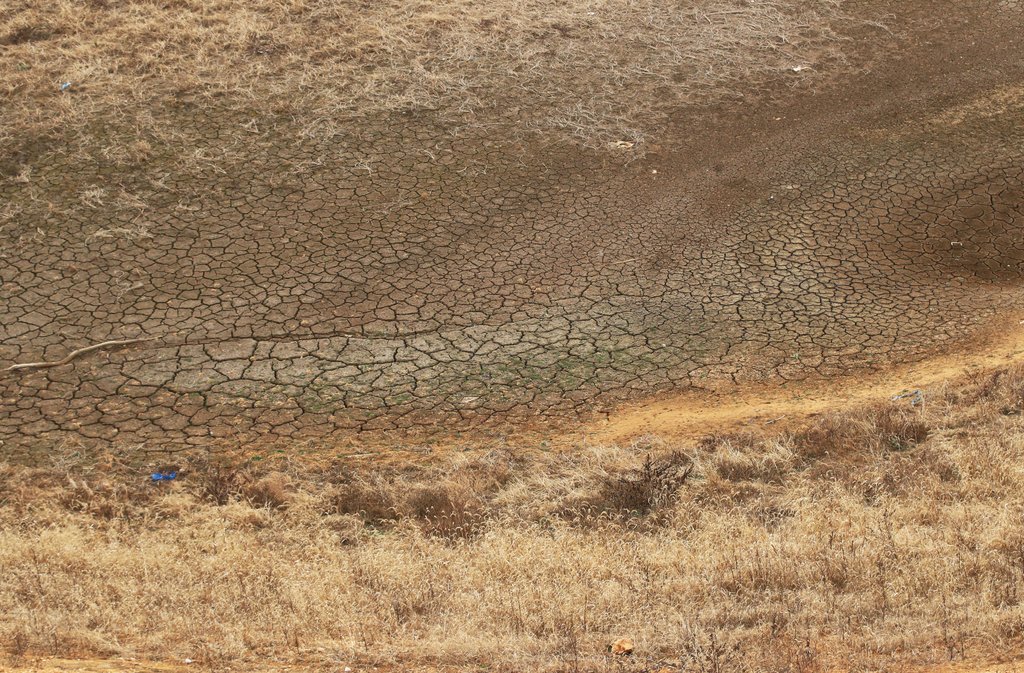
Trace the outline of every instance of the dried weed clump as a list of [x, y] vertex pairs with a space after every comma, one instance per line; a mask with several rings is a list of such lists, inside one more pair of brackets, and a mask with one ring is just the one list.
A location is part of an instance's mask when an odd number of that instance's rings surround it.
[[[123, 655], [186, 658], [217, 664], [264, 657], [464, 668], [485, 664], [496, 670], [607, 670], [806, 671], [886, 667], [907, 659], [919, 663], [1018, 649], [1024, 629], [1024, 424], [1018, 410], [1024, 393], [1024, 369], [1016, 368], [926, 393], [926, 405], [911, 407], [905, 401], [823, 417], [803, 431], [767, 436], [723, 436], [680, 447], [650, 439], [624, 447], [586, 446], [565, 454], [506, 449], [423, 465], [383, 469], [338, 459], [264, 466], [252, 460], [188, 459], [175, 483], [149, 484], [137, 471], [108, 464], [26, 468], [0, 465], [0, 646], [12, 653]], [[627, 635], [635, 649], [629, 660], [608, 653], [608, 644]]]

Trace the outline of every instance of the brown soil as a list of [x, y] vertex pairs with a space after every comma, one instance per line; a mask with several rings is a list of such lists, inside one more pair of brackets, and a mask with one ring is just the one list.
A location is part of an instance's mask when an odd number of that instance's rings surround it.
[[[681, 109], [641, 156], [624, 157], [510, 136], [423, 113], [375, 117], [340, 135], [310, 135], [283, 116], [223, 106], [213, 100], [179, 100], [152, 111], [158, 126], [180, 128], [178, 145], [153, 145], [133, 159], [108, 149], [83, 162], [79, 136], [41, 142], [0, 187], [6, 204], [0, 356], [7, 363], [62, 360], [69, 352], [107, 339], [154, 338], [153, 342], [91, 353], [60, 367], [9, 372], [0, 378], [0, 452], [20, 459], [53, 445], [93, 450], [155, 444], [175, 448], [361, 441], [395, 431], [443, 436], [472, 429], [579, 424], [628, 402], [730, 384], [751, 387], [866, 373], [959, 351], [994, 321], [1021, 309], [1024, 115], [1021, 12], [1009, 4], [978, 1], [892, 7], [887, 33], [866, 25], [846, 44], [846, 65], [804, 87], [799, 72], [750, 82], [741, 100]], [[876, 3], [858, 3], [858, 16], [879, 16]]]
[[908, 393], [903, 399], [910, 405], [915, 391], [921, 390], [926, 405], [928, 392], [938, 393], [947, 385], [957, 385], [1024, 361], [1024, 319], [1014, 315], [994, 322], [954, 353], [944, 352], [914, 362], [890, 366], [882, 370], [824, 379], [804, 379], [788, 382], [773, 381], [739, 385], [724, 382], [715, 389], [693, 390], [627, 404], [579, 426], [561, 429], [544, 419], [487, 432], [461, 432], [451, 436], [440, 436], [435, 432], [394, 433], [325, 445], [308, 445], [303, 453], [305, 463], [341, 455], [355, 464], [363, 463], [374, 468], [443, 463], [455, 455], [481, 455], [498, 448], [513, 446], [543, 450], [576, 451], [582, 445], [626, 444], [651, 438], [687, 443], [711, 436], [739, 433], [770, 436], [803, 428], [825, 414], [870, 407]]
[[[996, 370], [1024, 360], [1024, 320], [1014, 317], [992, 328], [987, 336], [973, 347], [908, 364], [898, 365], [882, 371], [827, 380], [812, 380], [783, 384], [769, 384], [726, 387], [717, 391], [692, 392], [624, 407], [587, 427], [583, 435], [591, 441], [621, 443], [645, 435], [679, 439], [693, 439], [708, 435], [738, 431], [778, 430], [804, 424], [824, 413], [866, 406], [892, 399], [896, 395], [931, 388], [966, 377]], [[905, 398], [910, 403], [912, 395]]]

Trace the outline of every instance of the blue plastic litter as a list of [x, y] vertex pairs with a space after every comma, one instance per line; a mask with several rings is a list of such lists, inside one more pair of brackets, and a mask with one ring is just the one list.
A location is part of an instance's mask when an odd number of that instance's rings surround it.
[[151, 475], [151, 480], [155, 482], [160, 481], [165, 481], [174, 480], [177, 475], [177, 471], [172, 471], [167, 473], [162, 473], [158, 472]]
[[916, 407], [924, 402], [924, 396], [921, 390], [914, 390], [912, 391], [904, 391], [891, 397], [891, 400], [895, 401], [910, 398], [911, 406]]
[[60, 85], [60, 91], [65, 91], [69, 89], [72, 85], [72, 83], [70, 82], [65, 82]]

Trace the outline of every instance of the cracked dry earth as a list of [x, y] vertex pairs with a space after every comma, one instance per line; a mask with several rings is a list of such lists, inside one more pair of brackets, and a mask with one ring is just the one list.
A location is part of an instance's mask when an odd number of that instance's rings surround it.
[[[148, 342], [89, 353], [57, 367], [11, 371], [0, 376], [0, 452], [11, 457], [50, 447], [157, 446], [162, 449], [335, 439], [385, 431], [443, 432], [529, 423], [577, 421], [627, 400], [673, 391], [753, 382], [832, 377], [917, 359], [966, 341], [1000, 314], [1024, 308], [1024, 89], [1012, 59], [981, 77], [967, 65], [950, 71], [926, 53], [910, 61], [923, 71], [903, 74], [900, 63], [848, 83], [848, 89], [746, 115], [725, 109], [697, 140], [683, 124], [660, 146], [627, 165], [603, 155], [496, 141], [493, 133], [413, 116], [358, 126], [331, 140], [304, 137], [282, 120], [252, 120], [182, 99], [164, 110], [210, 163], [209, 170], [182, 177], [153, 160], [143, 172], [75, 162], [52, 147], [42, 149], [30, 182], [0, 182], [0, 201], [58, 204], [47, 213], [21, 216], [4, 232], [0, 273], [0, 365], [61, 359], [74, 349], [110, 339], [153, 338]], [[147, 197], [140, 212], [111, 207], [113, 187]], [[928, 80], [961, 88], [955, 95], [924, 97], [909, 83]], [[63, 217], [59, 203], [77, 192], [96, 195], [88, 207]], [[241, 147], [234, 130], [249, 123], [253, 133]], [[869, 97], [850, 107], [849, 92]]]

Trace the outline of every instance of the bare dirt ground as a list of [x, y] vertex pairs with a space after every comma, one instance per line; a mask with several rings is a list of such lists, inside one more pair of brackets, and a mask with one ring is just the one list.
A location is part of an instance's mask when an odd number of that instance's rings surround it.
[[[844, 37], [844, 65], [813, 81], [810, 52], [806, 71], [786, 68], [707, 108], [681, 107], [637, 156], [501, 136], [494, 128], [454, 125], [427, 111], [373, 118], [324, 138], [264, 112], [247, 117], [212, 100], [180, 98], [152, 110], [159, 126], [180, 129], [176, 154], [81, 161], [81, 137], [50, 140], [15, 154], [1, 188], [7, 214], [0, 353], [8, 364], [61, 359], [74, 349], [111, 339], [147, 338], [153, 341], [92, 353], [59, 367], [9, 371], [0, 382], [0, 441], [11, 456], [54, 444], [89, 449], [157, 444], [171, 448], [370, 437], [383, 431], [436, 431], [584, 421], [623, 402], [671, 392], [862, 372], [955, 350], [1001, 313], [1021, 309], [1021, 114], [1020, 11], [999, 2], [953, 3], [942, 11], [902, 6], [884, 30], [869, 22]], [[174, 168], [179, 146], [191, 147], [189, 170]], [[865, 2], [854, 13], [877, 20], [880, 8]]]
[[883, 371], [819, 381], [799, 381], [791, 383], [727, 387], [719, 392], [688, 393], [624, 407], [585, 428], [582, 436], [594, 442], [623, 442], [645, 435], [682, 439], [694, 439], [708, 434], [798, 427], [825, 413], [883, 402], [902, 395], [904, 399], [913, 399], [914, 392], [980, 373], [997, 370], [1024, 361], [1024, 320], [1013, 317], [993, 327], [989, 336], [974, 347], [908, 364], [893, 366]]

